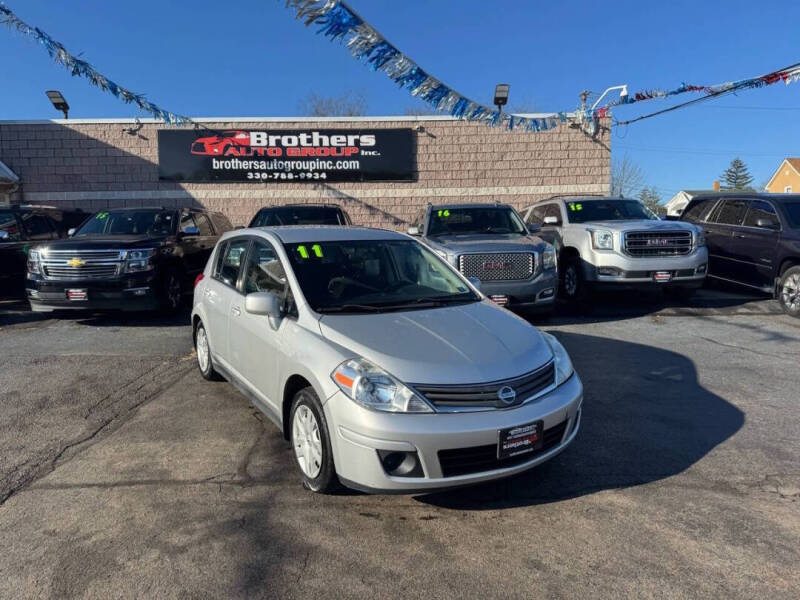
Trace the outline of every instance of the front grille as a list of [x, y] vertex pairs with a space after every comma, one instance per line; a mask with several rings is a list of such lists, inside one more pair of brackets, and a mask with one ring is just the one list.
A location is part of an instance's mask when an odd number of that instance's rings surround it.
[[497, 443], [483, 446], [443, 450], [438, 451], [438, 456], [443, 477], [452, 477], [512, 467], [527, 462], [559, 445], [563, 439], [567, 424], [567, 419], [543, 432], [543, 444], [541, 448], [535, 451], [501, 459], [497, 458]]
[[535, 266], [535, 253], [487, 253], [485, 254], [464, 254], [459, 257], [459, 270], [465, 277], [475, 277], [483, 281], [510, 280], [522, 280], [527, 279], [533, 274]]
[[45, 253], [40, 254], [40, 260], [43, 276], [47, 279], [81, 280], [86, 279], [108, 279], [116, 277], [121, 271], [123, 252], [118, 250], [49, 250]]
[[[411, 384], [417, 391], [422, 394], [436, 407], [505, 408], [518, 404], [535, 396], [552, 385], [555, 380], [555, 363], [551, 361], [543, 367], [522, 376], [516, 378], [488, 383], [463, 385], [443, 385]], [[499, 399], [498, 392], [505, 387], [511, 387], [516, 392], [516, 402], [507, 404]]]
[[692, 232], [688, 231], [637, 231], [625, 233], [623, 237], [624, 250], [630, 255], [636, 257], [655, 257], [688, 255], [692, 250]]

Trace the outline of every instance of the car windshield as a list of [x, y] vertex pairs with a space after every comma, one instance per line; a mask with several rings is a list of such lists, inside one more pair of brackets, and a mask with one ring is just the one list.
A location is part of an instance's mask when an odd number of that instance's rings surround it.
[[427, 233], [428, 236], [458, 235], [505, 234], [525, 235], [527, 231], [521, 220], [511, 208], [500, 206], [498, 207], [471, 207], [442, 209], [436, 208], [431, 210]]
[[784, 210], [790, 223], [791, 228], [796, 229], [800, 229], [800, 201], [793, 201], [791, 202], [784, 202], [783, 205]]
[[657, 216], [640, 202], [636, 200], [612, 199], [610, 200], [583, 200], [569, 201], [565, 203], [569, 222], [574, 223], [581, 223], [599, 221], [644, 220], [658, 220]]
[[375, 312], [424, 308], [478, 301], [479, 297], [440, 259], [423, 245], [413, 240], [371, 240], [365, 241], [310, 242], [284, 245], [305, 298], [316, 312]]
[[162, 210], [117, 210], [113, 211], [102, 211], [95, 214], [78, 229], [74, 236], [103, 235], [149, 235], [153, 236], [172, 235], [175, 231], [175, 212]]
[[257, 214], [251, 226], [255, 227], [266, 226], [297, 225], [345, 225], [344, 220], [339, 209], [332, 207], [286, 207], [263, 210]]

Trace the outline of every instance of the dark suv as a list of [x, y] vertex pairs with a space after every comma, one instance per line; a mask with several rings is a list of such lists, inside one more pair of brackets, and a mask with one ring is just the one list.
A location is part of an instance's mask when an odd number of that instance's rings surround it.
[[90, 217], [69, 239], [37, 245], [28, 252], [27, 296], [34, 311], [51, 311], [55, 309], [132, 310], [162, 309], [172, 311], [178, 308], [183, 294], [192, 291], [192, 280], [202, 272], [219, 236], [232, 228], [228, 219], [221, 214], [194, 209], [130, 208], [101, 211]]
[[290, 204], [288, 205], [265, 207], [259, 210], [250, 222], [249, 227], [308, 225], [351, 225], [352, 221], [346, 211], [337, 205], [329, 204]]
[[0, 297], [9, 297], [24, 296], [27, 254], [31, 245], [66, 237], [69, 229], [79, 226], [90, 214], [79, 210], [64, 210], [43, 206], [22, 205], [16, 206], [0, 207]]
[[708, 276], [742, 285], [775, 295], [787, 313], [800, 318], [800, 195], [743, 193], [729, 193], [721, 196], [697, 196], [687, 206], [680, 219], [702, 226], [705, 231], [709, 255], [709, 267]]

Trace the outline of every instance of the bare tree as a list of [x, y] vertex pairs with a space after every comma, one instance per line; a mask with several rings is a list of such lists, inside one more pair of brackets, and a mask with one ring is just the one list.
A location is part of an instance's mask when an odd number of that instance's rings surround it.
[[448, 114], [443, 112], [439, 112], [429, 105], [424, 103], [422, 103], [415, 105], [411, 106], [404, 109], [403, 114], [407, 116], [427, 116], [431, 115]]
[[315, 117], [338, 116], [362, 116], [366, 114], [367, 108], [367, 101], [365, 95], [361, 92], [346, 91], [341, 96], [322, 96], [312, 92], [303, 100], [298, 105], [300, 112], [305, 115]]
[[621, 160], [613, 161], [611, 172], [611, 196], [632, 197], [643, 187], [645, 179], [644, 173], [641, 168], [626, 155]]

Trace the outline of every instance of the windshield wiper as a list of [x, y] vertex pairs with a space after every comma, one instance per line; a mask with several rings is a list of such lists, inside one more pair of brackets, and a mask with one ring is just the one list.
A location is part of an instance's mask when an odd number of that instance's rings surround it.
[[380, 312], [385, 307], [374, 306], [376, 305], [352, 304], [342, 304], [344, 305], [339, 305], [315, 308], [316, 312], [322, 313], [337, 312]]

